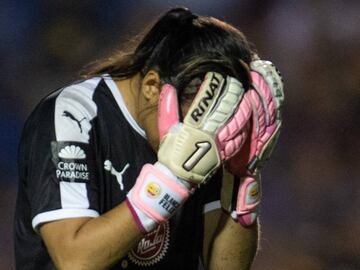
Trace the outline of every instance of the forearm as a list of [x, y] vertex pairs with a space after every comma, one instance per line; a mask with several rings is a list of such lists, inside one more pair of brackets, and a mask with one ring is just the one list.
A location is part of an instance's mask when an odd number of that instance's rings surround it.
[[[141, 239], [142, 235], [135, 222], [132, 215], [125, 202], [106, 213], [96, 218], [90, 219], [83, 223], [75, 233], [71, 228], [67, 229], [61, 228], [64, 230], [64, 237], [60, 242], [53, 239], [47, 239], [46, 243], [54, 243], [53, 247], [48, 245], [47, 247], [52, 258], [56, 265], [60, 269], [105, 269], [127, 254], [128, 251]], [[44, 232], [47, 228], [46, 225], [41, 228], [41, 233], [47, 237], [52, 237], [51, 234]], [[62, 226], [60, 220], [56, 226]], [[65, 234], [68, 229], [69, 234]]]
[[258, 240], [258, 226], [256, 223], [250, 227], [246, 228], [235, 222], [228, 215], [223, 213], [221, 219], [220, 225], [219, 227], [211, 248], [211, 255], [209, 261], [209, 269], [212, 270], [224, 269], [235, 270], [246, 270], [250, 269], [253, 260], [256, 253]]

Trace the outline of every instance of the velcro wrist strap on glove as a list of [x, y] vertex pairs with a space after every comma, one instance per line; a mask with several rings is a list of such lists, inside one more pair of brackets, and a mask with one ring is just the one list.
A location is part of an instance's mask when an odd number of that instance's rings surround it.
[[189, 185], [188, 187], [179, 179], [175, 176], [164, 166], [158, 163], [154, 165], [148, 164], [144, 165], [134, 186], [127, 195], [128, 204], [142, 232], [148, 232], [152, 230], [160, 223], [169, 219], [175, 212], [186, 200], [190, 196]]
[[257, 217], [258, 213], [258, 205], [260, 204], [261, 194], [260, 183], [257, 178], [251, 177], [245, 177], [241, 180], [241, 184], [238, 193], [237, 197], [236, 214], [239, 224], [240, 223], [244, 226], [248, 226], [252, 225], [255, 221]]
[[259, 211], [259, 206], [261, 199], [261, 189], [260, 176], [251, 176], [241, 177], [240, 179], [226, 171], [225, 170], [221, 194], [221, 204], [223, 209], [231, 215], [231, 217], [245, 227], [252, 225], [256, 219], [258, 215]]

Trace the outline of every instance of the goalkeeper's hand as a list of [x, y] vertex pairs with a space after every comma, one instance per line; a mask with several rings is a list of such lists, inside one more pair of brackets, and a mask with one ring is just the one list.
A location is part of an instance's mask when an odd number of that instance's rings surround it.
[[[146, 164], [143, 168], [133, 188], [128, 195], [128, 203], [140, 227], [144, 232], [151, 231], [158, 223], [163, 222], [170, 218], [189, 196], [193, 188], [209, 179], [223, 163], [221, 162], [235, 155], [243, 144], [248, 130], [246, 124], [251, 114], [250, 102], [243, 102], [244, 89], [241, 83], [234, 78], [213, 72], [208, 72], [197, 94], [184, 119], [183, 123], [179, 122], [179, 106], [175, 88], [168, 84], [164, 85], [160, 94], [159, 105], [159, 133], [161, 142], [158, 154], [158, 161], [154, 165]], [[223, 140], [224, 134], [228, 136], [227, 140]], [[243, 120], [244, 111], [247, 119]]]
[[256, 219], [261, 196], [260, 172], [265, 163], [269, 158], [278, 140], [282, 123], [281, 109], [284, 99], [283, 84], [281, 76], [275, 66], [270, 61], [255, 60], [250, 65], [251, 69], [252, 87], [246, 94], [245, 98], [251, 102], [253, 109], [251, 120], [251, 133], [242, 149], [226, 163], [227, 170], [231, 174], [225, 174], [227, 179], [223, 182], [222, 197], [222, 207], [230, 213], [234, 219], [238, 220], [242, 225], [247, 226], [251, 225]]

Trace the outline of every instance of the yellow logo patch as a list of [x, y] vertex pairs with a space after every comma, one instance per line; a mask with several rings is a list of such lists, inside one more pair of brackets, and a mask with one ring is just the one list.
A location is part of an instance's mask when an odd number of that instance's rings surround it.
[[258, 196], [259, 192], [257, 185], [256, 185], [251, 189], [250, 194], [253, 198], [254, 197]]
[[152, 198], [156, 198], [160, 195], [161, 191], [161, 189], [160, 185], [154, 182], [148, 183], [146, 187], [147, 195]]

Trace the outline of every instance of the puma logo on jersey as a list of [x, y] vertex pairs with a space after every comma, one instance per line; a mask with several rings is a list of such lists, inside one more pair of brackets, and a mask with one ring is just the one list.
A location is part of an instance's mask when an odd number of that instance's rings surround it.
[[81, 122], [87, 118], [85, 117], [84, 117], [80, 120], [76, 119], [74, 116], [74, 115], [67, 111], [64, 111], [62, 115], [62, 116], [66, 117], [70, 117], [69, 118], [77, 123], [80, 129], [81, 134], [83, 130], [82, 129]]
[[129, 164], [129, 163], [126, 164], [123, 169], [119, 172], [114, 168], [112, 162], [109, 160], [105, 160], [104, 165], [104, 169], [111, 172], [111, 174], [115, 176], [117, 180], [118, 184], [119, 183], [121, 191], [122, 190], [124, 190], [123, 179], [123, 175], [130, 165]]

